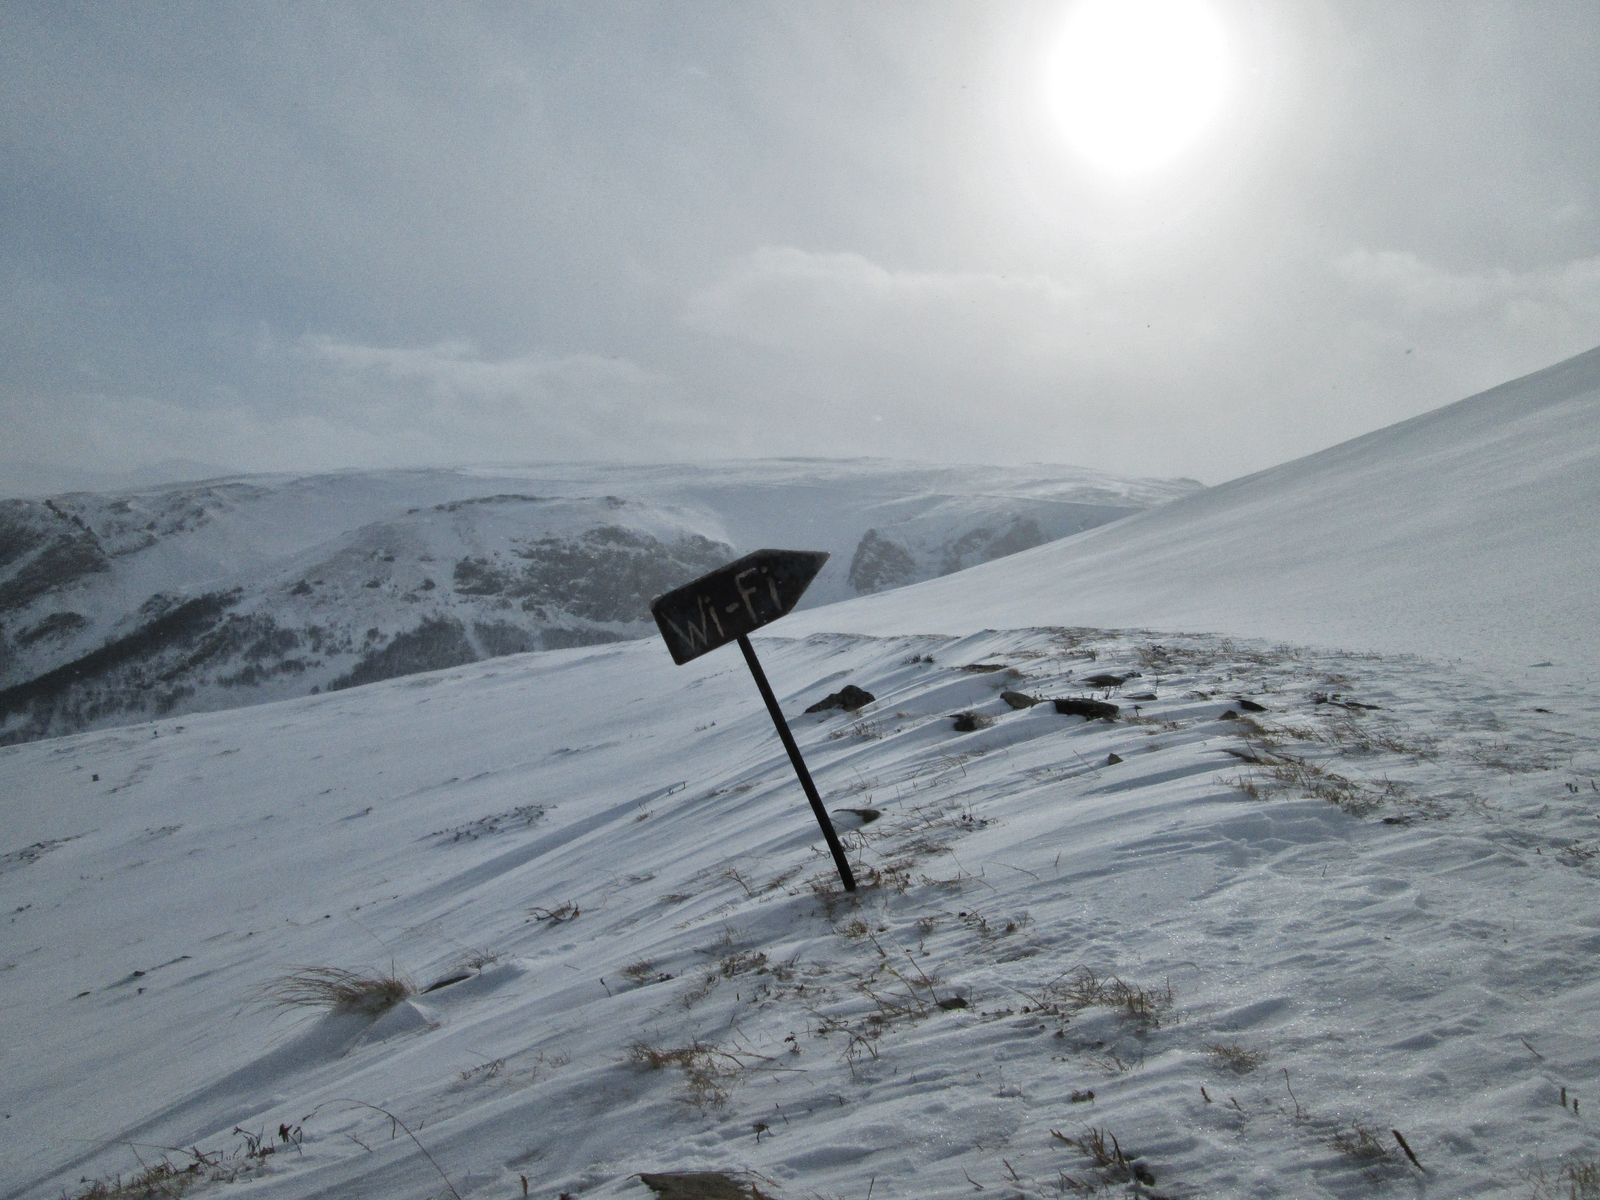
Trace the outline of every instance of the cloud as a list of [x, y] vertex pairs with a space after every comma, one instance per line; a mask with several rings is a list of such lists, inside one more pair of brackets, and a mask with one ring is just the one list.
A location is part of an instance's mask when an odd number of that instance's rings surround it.
[[1050, 358], [1068, 355], [1071, 335], [1084, 336], [1095, 321], [1084, 291], [1043, 276], [1007, 276], [991, 273], [890, 270], [855, 252], [813, 253], [790, 247], [765, 247], [735, 262], [722, 278], [690, 297], [684, 319], [691, 328], [771, 348], [854, 355], [863, 351], [913, 360], [936, 372], [956, 362], [982, 357], [986, 363], [1027, 358], [1048, 347]]
[[1332, 266], [1337, 276], [1356, 288], [1391, 303], [1404, 317], [1422, 319], [1485, 317], [1525, 328], [1555, 326], [1565, 330], [1583, 322], [1591, 325], [1600, 314], [1600, 257], [1580, 258], [1540, 270], [1518, 272], [1505, 269], [1457, 273], [1427, 262], [1413, 252], [1358, 249], [1339, 257]]
[[889, 269], [856, 252], [817, 253], [790, 247], [765, 247], [733, 262], [721, 277], [688, 297], [682, 321], [688, 330], [745, 354], [765, 380], [750, 379], [747, 386], [785, 393], [812, 408], [820, 434], [830, 421], [854, 413], [900, 421], [901, 429], [882, 433], [905, 449], [911, 426], [941, 432], [914, 452], [949, 455], [954, 447], [1017, 458], [1018, 421], [1053, 420], [1072, 409], [1098, 408], [1110, 385], [1110, 354], [1105, 337], [1116, 315], [1081, 287], [1040, 275]]
[[592, 354], [531, 354], [497, 360], [482, 357], [470, 342], [448, 341], [424, 347], [373, 347], [314, 335], [291, 347], [290, 356], [322, 371], [319, 386], [338, 422], [378, 437], [386, 430], [395, 455], [415, 454], [415, 461], [482, 459], [594, 459], [666, 453], [690, 454], [704, 421], [684, 403], [681, 391], [669, 378], [626, 359]]

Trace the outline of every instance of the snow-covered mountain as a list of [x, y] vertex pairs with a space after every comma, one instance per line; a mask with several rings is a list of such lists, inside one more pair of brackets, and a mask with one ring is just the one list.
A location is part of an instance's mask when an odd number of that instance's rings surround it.
[[0, 503], [0, 743], [167, 715], [303, 695], [533, 649], [597, 643], [650, 634], [648, 599], [749, 549], [776, 544], [829, 550], [834, 557], [805, 600], [809, 605], [917, 582], [1091, 527], [1197, 490], [1194, 481], [1131, 480], [1077, 468], [935, 467], [868, 460], [845, 462], [781, 460], [698, 467], [598, 465], [365, 472], [306, 477], [251, 476], [114, 494], [81, 493]]

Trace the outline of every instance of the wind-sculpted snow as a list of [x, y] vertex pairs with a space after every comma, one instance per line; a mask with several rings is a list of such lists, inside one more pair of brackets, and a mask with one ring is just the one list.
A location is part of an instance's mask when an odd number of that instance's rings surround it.
[[[652, 636], [649, 599], [750, 550], [766, 545], [816, 545], [835, 554], [807, 603], [882, 589], [885, 580], [848, 571], [862, 544], [879, 537], [908, 557], [900, 583], [928, 578], [1192, 491], [1190, 481], [1123, 480], [1076, 468], [943, 468], [865, 461], [848, 463], [784, 461], [700, 467], [568, 467], [372, 472], [218, 480], [109, 496], [78, 493], [37, 501], [0, 501], [0, 744], [163, 715], [262, 702], [510, 653]], [[228, 613], [175, 638], [167, 611], [224, 594]]]
[[[0, 1076], [5, 1082], [0, 1198], [55, 1200], [170, 1162], [194, 1196], [250, 1195], [387, 1197], [484, 1196], [649, 1200], [639, 1173], [725, 1172], [777, 1197], [1157, 1196], [1338, 1198], [1389, 1193], [1560, 1198], [1597, 1154], [1591, 1111], [1599, 1085], [1600, 704], [1592, 691], [1536, 671], [1515, 680], [1458, 665], [1184, 635], [1041, 628], [968, 636], [757, 638], [757, 646], [829, 807], [881, 814], [844, 835], [862, 890], [845, 896], [752, 682], [730, 651], [675, 668], [659, 642], [637, 642], [502, 659], [276, 704], [74, 736], [0, 750]], [[419, 990], [382, 1013], [267, 1008], [299, 967], [302, 981], [407, 975]], [[1110, 723], [1007, 702], [1092, 696], [1119, 706]], [[878, 697], [858, 712], [802, 710], [849, 682]]]

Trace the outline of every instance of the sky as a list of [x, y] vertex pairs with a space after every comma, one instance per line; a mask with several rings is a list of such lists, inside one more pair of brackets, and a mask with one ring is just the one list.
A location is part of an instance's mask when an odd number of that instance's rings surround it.
[[1105, 34], [1106, 0], [945, 3], [292, 3], [266, 5], [13, 2], [0, 10], [0, 458], [117, 471], [180, 457], [242, 471], [571, 460], [870, 455], [938, 461], [1056, 462], [1219, 483], [1447, 403], [1600, 344], [1600, 13], [1593, 3], [1347, 0], [1116, 0], [1143, 21]]

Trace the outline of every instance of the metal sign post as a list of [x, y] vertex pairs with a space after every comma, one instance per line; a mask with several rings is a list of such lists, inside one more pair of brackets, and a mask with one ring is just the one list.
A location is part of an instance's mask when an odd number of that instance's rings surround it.
[[856, 884], [839, 839], [757, 657], [746, 635], [790, 612], [830, 556], [825, 552], [766, 550], [757, 551], [653, 600], [651, 611], [676, 664], [681, 665], [735, 640], [739, 645], [826, 840], [846, 890], [856, 891]]

